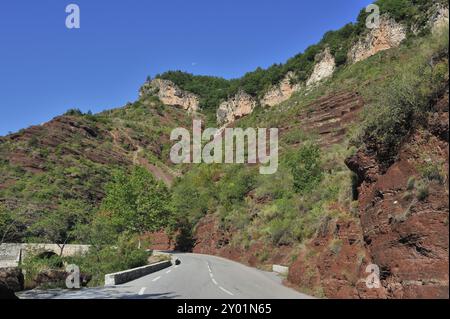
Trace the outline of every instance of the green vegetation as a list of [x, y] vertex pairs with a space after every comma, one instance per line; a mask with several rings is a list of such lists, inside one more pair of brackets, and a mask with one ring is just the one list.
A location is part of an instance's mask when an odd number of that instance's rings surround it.
[[28, 231], [31, 235], [28, 239], [32, 242], [36, 242], [53, 243], [58, 245], [61, 251], [61, 256], [65, 245], [75, 238], [75, 233], [76, 227], [80, 224], [86, 224], [89, 219], [90, 207], [81, 201], [73, 200], [67, 200], [59, 204], [57, 208], [53, 209], [41, 216], [30, 226]]
[[293, 184], [295, 192], [307, 192], [313, 190], [317, 185], [320, 181], [322, 177], [322, 169], [320, 165], [320, 149], [315, 145], [310, 145], [306, 144], [301, 147], [298, 153], [294, 154], [291, 158], [288, 159], [288, 166], [290, 167], [292, 175], [294, 180]]
[[230, 92], [237, 89], [237, 87], [233, 81], [228, 81], [222, 78], [209, 76], [195, 76], [191, 74], [179, 71], [168, 71], [168, 72], [155, 76], [158, 78], [169, 80], [175, 83], [180, 87], [201, 97], [200, 103], [203, 110], [215, 109], [218, 106], [222, 100], [226, 99]]
[[[343, 163], [346, 154], [340, 147], [333, 151], [334, 156], [321, 158], [318, 147], [311, 143], [298, 150], [287, 151], [283, 156], [277, 173], [271, 176], [259, 175], [256, 168], [239, 165], [203, 165], [195, 167], [174, 185], [173, 190], [175, 223], [193, 231], [200, 218], [207, 214], [216, 215], [223, 229], [233, 230], [237, 245], [246, 245], [249, 240], [261, 240], [274, 245], [290, 245], [299, 243], [313, 236], [324, 219], [328, 216], [337, 216], [345, 213], [330, 208], [331, 203], [339, 202], [345, 207], [350, 207], [352, 176]], [[336, 157], [340, 158], [339, 164], [335, 164]], [[323, 168], [334, 166], [327, 171]], [[306, 176], [301, 175], [306, 172]]]
[[20, 226], [24, 222], [20, 220], [20, 216], [15, 215], [9, 211], [0, 203], [0, 243], [10, 242], [14, 242], [18, 237], [20, 233]]
[[65, 265], [74, 264], [80, 268], [83, 284], [92, 287], [104, 285], [104, 278], [105, 274], [112, 273], [123, 270], [142, 266], [146, 264], [149, 257], [149, 255], [145, 250], [137, 248], [138, 244], [138, 238], [123, 233], [115, 242], [104, 242], [101, 246], [95, 245], [85, 254], [68, 257], [61, 257], [57, 255], [46, 255], [39, 251], [33, 253], [26, 257], [21, 266], [25, 274], [25, 288], [31, 289], [37, 286], [41, 288], [66, 288], [65, 280], [67, 276], [65, 268]]
[[431, 182], [432, 181], [436, 181], [441, 184], [444, 184], [445, 180], [445, 167], [443, 164], [430, 162], [419, 168], [419, 171], [424, 178]]
[[375, 150], [381, 163], [390, 163], [393, 159], [404, 139], [414, 127], [421, 123], [426, 115], [430, 110], [431, 102], [443, 91], [448, 80], [448, 61], [443, 59], [435, 65], [429, 62], [434, 58], [448, 56], [448, 30], [420, 41], [414, 57], [401, 63], [392, 65], [395, 75], [387, 81], [382, 82], [371, 87], [370, 99], [373, 104], [366, 109], [362, 130], [362, 135], [368, 149]]
[[[27, 256], [21, 265], [21, 267], [24, 273], [25, 277], [24, 287], [27, 289], [32, 289], [41, 283], [38, 283], [40, 275], [49, 271], [62, 270], [63, 264], [63, 259], [57, 255], [44, 256], [38, 251], [28, 256]], [[51, 282], [43, 283], [42, 282], [43, 288], [61, 288], [65, 286], [65, 281], [64, 283], [62, 279]]]
[[412, 176], [408, 179], [407, 184], [407, 190], [410, 191], [414, 189], [415, 188], [416, 178], [413, 176]]
[[340, 251], [343, 244], [342, 240], [340, 239], [335, 239], [330, 242], [329, 250], [330, 249], [333, 253], [334, 255], [338, 255]]
[[167, 225], [166, 222], [170, 213], [169, 202], [169, 192], [163, 183], [156, 181], [152, 174], [144, 168], [138, 166], [132, 169], [131, 174], [127, 174], [122, 171], [116, 171], [113, 175], [113, 179], [110, 183], [106, 185], [106, 195], [100, 208], [102, 210], [110, 213], [111, 221], [116, 228], [117, 232], [122, 232], [126, 231], [139, 234], [142, 234], [148, 231], [156, 231]]
[[416, 195], [418, 200], [422, 201], [426, 199], [429, 195], [429, 185], [425, 182], [422, 181], [417, 187], [417, 190]]
[[[72, 201], [60, 206], [49, 214], [40, 218], [32, 226], [30, 230], [37, 238], [33, 241], [56, 243], [60, 246], [62, 255], [64, 245], [69, 242], [82, 242], [92, 246], [86, 254], [71, 257], [43, 258], [37, 253], [25, 261], [23, 265], [29, 281], [36, 281], [39, 274], [46, 270], [63, 271], [63, 263], [75, 264], [79, 266], [82, 272], [92, 278], [89, 284], [93, 286], [102, 284], [105, 274], [145, 265], [149, 256], [145, 250], [149, 243], [143, 242], [140, 237], [146, 231], [158, 230], [169, 223], [170, 214], [168, 190], [149, 173], [144, 168], [136, 167], [129, 173], [117, 170], [111, 182], [106, 185], [106, 194], [99, 211], [94, 214], [87, 214], [88, 209], [84, 206]], [[60, 263], [55, 264], [59, 259]]]
[[[138, 245], [144, 246], [139, 238], [134, 235], [127, 233], [123, 233], [117, 237], [115, 241], [107, 243], [103, 242], [108, 236], [99, 241], [93, 242], [93, 245], [87, 254], [65, 258], [69, 264], [74, 264], [78, 265], [83, 273], [92, 276], [88, 286], [98, 286], [104, 284], [104, 275], [107, 274], [138, 267], [146, 265], [150, 254]], [[97, 233], [97, 239], [100, 239]]]
[[[448, 1], [444, 0], [429, 1], [427, 0], [379, 0], [375, 2], [380, 8], [380, 12], [387, 12], [389, 15], [391, 17], [398, 22], [405, 23], [410, 30], [412, 26], [425, 26], [427, 21], [424, 13], [431, 9], [433, 5], [439, 4], [443, 6], [448, 6]], [[363, 20], [364, 15], [360, 15], [358, 19], [358, 24], [361, 24]], [[422, 32], [422, 35], [429, 31], [426, 27]]]

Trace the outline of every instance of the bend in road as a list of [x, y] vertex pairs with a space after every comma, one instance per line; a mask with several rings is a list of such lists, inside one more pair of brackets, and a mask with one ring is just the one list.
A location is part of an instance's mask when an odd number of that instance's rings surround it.
[[274, 273], [266, 272], [253, 268], [219, 257], [207, 255], [177, 253], [173, 255], [181, 261], [181, 265], [175, 265], [124, 284], [110, 287], [88, 288], [75, 291], [67, 290], [54, 290], [42, 291], [36, 290], [20, 293], [20, 298], [57, 299], [113, 299], [117, 298], [126, 299], [305, 299], [310, 297], [282, 285], [281, 278]]

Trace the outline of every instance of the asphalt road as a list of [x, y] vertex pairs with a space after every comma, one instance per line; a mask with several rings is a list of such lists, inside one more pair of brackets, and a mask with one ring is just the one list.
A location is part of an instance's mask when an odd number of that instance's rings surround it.
[[282, 285], [282, 279], [274, 273], [266, 272], [218, 257], [206, 255], [180, 253], [173, 256], [181, 260], [181, 264], [170, 267], [124, 284], [111, 287], [87, 288], [75, 291], [65, 290], [30, 291], [19, 294], [20, 298], [43, 299], [109, 299], [113, 298], [134, 299], [163, 299], [167, 298], [174, 299], [304, 299], [310, 297]]

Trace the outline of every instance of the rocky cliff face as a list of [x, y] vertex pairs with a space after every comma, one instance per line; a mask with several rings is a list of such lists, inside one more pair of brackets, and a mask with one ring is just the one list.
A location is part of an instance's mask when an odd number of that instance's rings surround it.
[[433, 10], [429, 21], [432, 31], [435, 32], [443, 28], [449, 24], [449, 8], [447, 7], [440, 6], [436, 6]]
[[336, 65], [335, 60], [328, 47], [323, 52], [317, 55], [316, 59], [317, 63], [315, 64], [313, 72], [309, 78], [306, 83], [307, 86], [311, 86], [331, 76], [334, 72]]
[[448, 298], [448, 254], [449, 240], [448, 217], [449, 212], [447, 180], [446, 176], [430, 180], [425, 179], [418, 170], [434, 163], [441, 163], [448, 171], [448, 142], [433, 134], [432, 129], [416, 131], [401, 149], [398, 160], [385, 171], [381, 169], [381, 165], [369, 154], [360, 152], [354, 157], [348, 160], [348, 166], [360, 175], [363, 182], [359, 189], [359, 211], [365, 246], [371, 256], [372, 262], [380, 267], [382, 284], [387, 296], [397, 298]]
[[321, 147], [329, 147], [344, 140], [347, 131], [348, 125], [356, 119], [360, 110], [364, 107], [364, 102], [360, 95], [355, 93], [343, 91], [324, 96], [307, 105], [304, 109], [313, 111], [307, 112], [302, 112], [296, 120], [300, 124], [295, 124], [280, 128], [281, 137], [288, 132], [302, 129], [309, 133], [318, 135], [318, 142]]
[[282, 247], [278, 247], [271, 245], [266, 245], [257, 241], [253, 242], [248, 249], [243, 249], [230, 244], [233, 238], [235, 229], [223, 229], [220, 225], [220, 221], [214, 216], [208, 215], [201, 219], [196, 228], [194, 236], [196, 242], [191, 250], [195, 253], [216, 255], [236, 261], [245, 263], [251, 266], [256, 266], [261, 265], [261, 251], [266, 250], [268, 253], [265, 262], [275, 264], [288, 264], [291, 248], [287, 246]]
[[[240, 91], [236, 96], [229, 100], [222, 103], [217, 112], [217, 120], [219, 124], [231, 123], [236, 119], [251, 113], [258, 103], [254, 98], [242, 91]], [[295, 76], [293, 72], [288, 72], [282, 81], [278, 84], [269, 89], [269, 90], [259, 101], [260, 105], [272, 107], [281, 103], [287, 100], [296, 92], [300, 90], [301, 86], [300, 84], [294, 84], [293, 80]], [[334, 57], [328, 48], [316, 56], [317, 62], [311, 75], [306, 83], [306, 87], [310, 87], [331, 76], [334, 72], [336, 66]]]
[[158, 79], [154, 79], [154, 80], [145, 84], [140, 90], [140, 97], [148, 95], [157, 95], [163, 104], [173, 106], [181, 108], [190, 112], [195, 112], [199, 110], [199, 98], [195, 94], [185, 91], [181, 89], [176, 85], [172, 82], [168, 80]]
[[277, 85], [272, 87], [264, 96], [261, 100], [261, 105], [265, 106], [269, 106], [271, 107], [279, 104], [285, 101], [291, 97], [293, 93], [299, 89], [299, 85], [291, 83], [294, 76], [293, 72], [288, 72], [283, 80]]
[[[362, 150], [347, 160], [346, 164], [359, 177], [357, 219], [325, 221], [316, 236], [291, 266], [288, 278], [290, 282], [305, 288], [323, 287], [325, 296], [334, 298], [449, 298], [449, 274], [448, 265], [449, 229], [448, 174], [449, 160], [448, 127], [448, 89], [446, 94], [437, 102], [434, 111], [430, 113], [427, 122], [420, 128], [413, 132], [400, 149], [397, 160], [393, 164], [380, 163], [374, 153]], [[377, 289], [369, 289], [364, 282], [367, 277], [366, 268], [370, 264], [376, 264], [380, 270], [381, 287]], [[435, 166], [441, 168], [440, 173], [424, 174], [424, 169]]]
[[358, 41], [351, 49], [348, 57], [351, 62], [354, 63], [361, 61], [370, 57], [381, 51], [396, 47], [406, 38], [406, 27], [387, 17], [381, 17], [379, 27], [372, 30], [363, 38]]
[[239, 118], [246, 115], [250, 114], [257, 105], [257, 101], [253, 97], [241, 90], [232, 98], [220, 104], [220, 105], [217, 111], [217, 122], [220, 124], [230, 123]]

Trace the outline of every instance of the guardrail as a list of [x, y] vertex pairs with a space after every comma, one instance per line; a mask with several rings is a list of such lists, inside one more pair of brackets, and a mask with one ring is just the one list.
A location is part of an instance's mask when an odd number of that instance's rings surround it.
[[168, 267], [172, 265], [171, 261], [163, 261], [156, 263], [136, 268], [114, 273], [105, 275], [105, 286], [112, 286], [124, 283], [141, 277]]
[[272, 271], [282, 275], [288, 275], [289, 269], [289, 267], [278, 265], [274, 264], [272, 267]]

